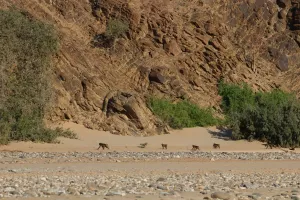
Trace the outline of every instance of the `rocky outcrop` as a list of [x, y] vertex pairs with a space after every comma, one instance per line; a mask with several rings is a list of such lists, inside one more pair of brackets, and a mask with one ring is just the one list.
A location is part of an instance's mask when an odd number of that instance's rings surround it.
[[[172, 1], [158, 0], [154, 1], [146, 0], [86, 0], [82, 1], [70, 0], [46, 0], [42, 1], [20, 0], [0, 0], [0, 7], [5, 9], [12, 4], [25, 10], [33, 16], [46, 22], [53, 23], [57, 29], [61, 40], [61, 49], [54, 61], [56, 78], [53, 83], [57, 97], [47, 119], [53, 121], [69, 120], [83, 124], [90, 128], [108, 130], [117, 134], [123, 134], [146, 135], [166, 132], [165, 126], [154, 117], [146, 105], [146, 97], [151, 95], [170, 98], [175, 101], [179, 99], [187, 99], [202, 106], [212, 106], [218, 109], [219, 98], [217, 94], [217, 83], [222, 78], [231, 82], [246, 82], [255, 89], [266, 90], [277, 87], [300, 94], [300, 83], [298, 75], [300, 63], [299, 10], [300, 0], [243, 0], [239, 1], [229, 0], [202, 0]], [[107, 22], [110, 18], [116, 18], [129, 23], [130, 30], [113, 43], [108, 43], [103, 36]]]
[[110, 93], [106, 96], [103, 107], [103, 110], [106, 114], [108, 121], [112, 121], [111, 122], [110, 126], [106, 128], [113, 133], [125, 135], [144, 135], [165, 134], [169, 134], [168, 126], [163, 123], [154, 117], [150, 110], [146, 107], [145, 100], [144, 100], [136, 94], [128, 92], [115, 91]]

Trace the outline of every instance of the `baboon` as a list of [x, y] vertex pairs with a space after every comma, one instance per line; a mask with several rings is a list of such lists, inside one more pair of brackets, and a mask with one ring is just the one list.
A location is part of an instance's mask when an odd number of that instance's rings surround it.
[[285, 152], [286, 153], [288, 153], [288, 150], [285, 150], [281, 148], [281, 150]]
[[109, 148], [108, 144], [103, 143], [99, 143], [99, 146], [97, 150], [101, 149], [100, 148], [101, 146], [104, 151], [105, 148], [109, 149]]
[[167, 144], [160, 144], [162, 145], [162, 149], [167, 149]]
[[142, 143], [140, 144], [140, 148], [145, 148], [146, 147], [148, 143], [146, 142], [147, 143]]
[[213, 146], [213, 148], [216, 148], [214, 149], [219, 148], [220, 150], [220, 144], [218, 144], [214, 143]]
[[288, 149], [294, 151], [296, 149], [293, 147]]
[[192, 145], [192, 150], [200, 150], [199, 146], [195, 145]]
[[267, 148], [266, 149], [270, 148], [271, 150], [273, 147], [273, 145], [268, 143], [263, 143], [265, 144], [261, 144], [263, 145]]

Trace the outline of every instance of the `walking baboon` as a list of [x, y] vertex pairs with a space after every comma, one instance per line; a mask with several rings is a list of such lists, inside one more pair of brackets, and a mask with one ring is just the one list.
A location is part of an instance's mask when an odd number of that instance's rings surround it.
[[99, 146], [97, 150], [101, 149], [100, 148], [101, 146], [104, 151], [105, 148], [109, 149], [109, 148], [108, 144], [103, 143], [99, 143]]
[[167, 149], [167, 144], [160, 144], [162, 145], [162, 149]]
[[214, 143], [213, 146], [213, 148], [216, 148], [214, 149], [219, 148], [220, 150], [220, 144], [218, 144]]
[[192, 150], [200, 150], [199, 146], [195, 145], [192, 145]]
[[269, 143], [263, 143], [265, 144], [261, 144], [263, 145], [267, 148], [266, 149], [270, 148], [271, 150], [273, 147], [273, 145]]
[[146, 147], [148, 143], [147, 142], [145, 143], [141, 143], [139, 147], [141, 148], [145, 148]]
[[286, 153], [288, 153], [288, 150], [285, 150], [281, 148], [281, 150], [285, 152]]

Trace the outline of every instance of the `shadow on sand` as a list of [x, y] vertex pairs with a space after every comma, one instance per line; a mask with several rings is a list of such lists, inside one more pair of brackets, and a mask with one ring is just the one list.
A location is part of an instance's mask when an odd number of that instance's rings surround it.
[[222, 139], [227, 141], [232, 140], [232, 134], [231, 130], [225, 129], [226, 128], [217, 127], [217, 131], [213, 130], [207, 129], [210, 134], [211, 134], [213, 138]]

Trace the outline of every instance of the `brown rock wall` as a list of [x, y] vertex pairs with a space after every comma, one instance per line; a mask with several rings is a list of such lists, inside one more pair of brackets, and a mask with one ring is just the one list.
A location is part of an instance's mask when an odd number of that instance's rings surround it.
[[[35, 17], [46, 22], [53, 23], [57, 29], [61, 40], [61, 49], [54, 61], [56, 67], [54, 84], [56, 91], [56, 99], [47, 119], [54, 121], [69, 120], [83, 124], [90, 128], [108, 130], [117, 134], [136, 134], [140, 135], [166, 132], [164, 125], [152, 115], [145, 105], [146, 97], [151, 95], [170, 98], [175, 101], [186, 98], [202, 106], [217, 106], [219, 102], [217, 91], [217, 83], [221, 78], [233, 82], [246, 82], [256, 89], [267, 90], [276, 87], [294, 91], [299, 95], [300, 87], [298, 73], [300, 64], [299, 55], [299, 45], [300, 41], [298, 31], [300, 26], [299, 1], [295, 0], [185, 0], [155, 0], [85, 0], [81, 1], [71, 0], [0, 0], [0, 7], [5, 8], [12, 4], [27, 11]], [[103, 43], [101, 36], [105, 30], [107, 21], [111, 18], [117, 18], [129, 23], [130, 30], [116, 41], [113, 48], [102, 47]], [[91, 42], [96, 38], [98, 46], [94, 47]]]

